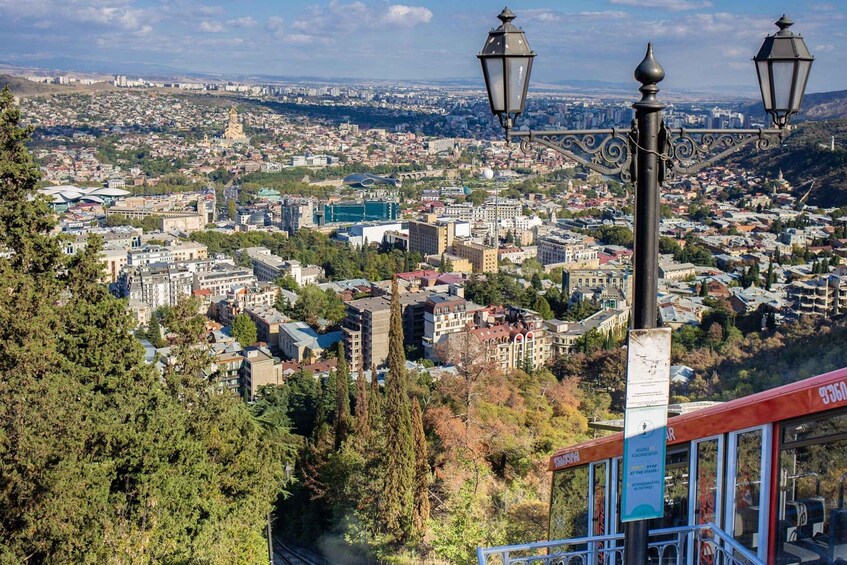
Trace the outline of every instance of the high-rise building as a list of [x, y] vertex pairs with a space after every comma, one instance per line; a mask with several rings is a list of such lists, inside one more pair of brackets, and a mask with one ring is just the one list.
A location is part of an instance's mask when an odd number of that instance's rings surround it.
[[471, 263], [474, 272], [479, 273], [496, 273], [498, 270], [498, 263], [497, 248], [486, 246], [481, 244], [463, 240], [454, 240], [452, 248], [453, 254], [467, 260]]
[[313, 227], [315, 224], [314, 219], [315, 215], [316, 203], [313, 199], [306, 198], [286, 197], [282, 203], [282, 217], [281, 228], [291, 234], [295, 234], [300, 228], [307, 227]]
[[434, 215], [430, 215], [425, 221], [409, 221], [409, 250], [412, 252], [419, 252], [422, 256], [431, 255], [440, 255], [447, 252], [452, 245], [455, 234], [455, 225], [451, 222], [436, 222]]
[[[345, 352], [351, 367], [359, 367], [360, 359], [365, 367], [384, 365], [387, 360], [390, 323], [390, 296], [386, 295], [347, 302], [347, 315], [343, 323]], [[427, 299], [432, 293], [426, 292], [410, 292], [400, 295], [399, 299], [402, 311], [404, 338], [405, 345], [420, 347], [424, 336], [424, 326], [425, 306]]]

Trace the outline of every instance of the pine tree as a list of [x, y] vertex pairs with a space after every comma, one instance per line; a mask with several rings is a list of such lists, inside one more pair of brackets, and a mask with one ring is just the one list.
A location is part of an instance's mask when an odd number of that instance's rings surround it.
[[378, 376], [378, 370], [376, 364], [373, 364], [371, 370], [370, 392], [368, 396], [368, 426], [372, 434], [377, 433], [377, 430], [381, 428], [383, 416], [382, 405], [382, 398]]
[[388, 364], [389, 371], [386, 379], [384, 409], [386, 445], [385, 461], [384, 498], [380, 519], [383, 531], [399, 543], [405, 543], [412, 532], [412, 520], [414, 496], [413, 492], [415, 468], [414, 443], [409, 402], [407, 390], [401, 307], [399, 300], [398, 282], [395, 276], [392, 282], [392, 292], [390, 322]]
[[153, 347], [158, 348], [164, 347], [166, 344], [162, 334], [162, 329], [158, 318], [155, 314], [151, 316], [147, 331], [147, 338]]
[[46, 198], [38, 194], [36, 190], [40, 175], [39, 169], [32, 159], [25, 145], [32, 129], [20, 127], [20, 112], [8, 87], [5, 87], [0, 94], [0, 229], [0, 248], [14, 251], [8, 259], [8, 266], [16, 272], [37, 275], [44, 274], [51, 275], [61, 264], [62, 255], [57, 239], [49, 234], [56, 224]]
[[368, 438], [370, 430], [368, 421], [369, 409], [367, 383], [364, 373], [363, 357], [360, 353], [359, 359], [360, 361], [356, 381], [355, 416], [355, 429], [357, 438], [364, 444]]
[[255, 324], [248, 314], [242, 313], [235, 316], [231, 322], [230, 331], [232, 337], [243, 347], [248, 347], [258, 341], [258, 332]]
[[429, 489], [430, 471], [428, 460], [428, 452], [421, 407], [418, 401], [414, 400], [412, 404], [412, 425], [414, 436], [414, 448], [415, 464], [413, 522], [416, 536], [421, 539], [425, 536], [427, 523], [430, 513]]
[[349, 431], [350, 409], [349, 386], [350, 376], [345, 356], [343, 343], [339, 341], [337, 352], [337, 363], [336, 386], [335, 390], [336, 394], [335, 419], [335, 438], [334, 445], [336, 450], [339, 450], [347, 438]]
[[708, 285], [708, 280], [704, 279], [701, 283], [699, 295], [701, 297], [707, 297], [709, 296]]
[[775, 280], [775, 274], [774, 270], [773, 261], [769, 262], [769, 264], [765, 284], [765, 289], [769, 291], [771, 290], [771, 286]]
[[144, 362], [144, 350], [131, 333], [133, 325], [122, 301], [111, 296], [99, 281], [103, 273], [100, 238], [92, 237], [82, 251], [66, 262], [56, 239], [48, 234], [54, 223], [45, 201], [34, 193], [37, 170], [25, 150], [26, 130], [19, 127], [19, 115], [7, 90], [0, 94], [0, 246], [15, 251], [0, 261], [0, 329], [0, 562], [67, 563], [256, 562], [262, 551], [261, 529], [266, 514], [279, 493], [281, 474], [276, 443], [268, 440], [238, 397], [221, 394], [201, 378], [200, 369], [208, 366], [209, 353], [200, 346], [203, 324], [196, 325], [196, 302], [180, 311], [187, 319], [168, 324], [176, 333], [174, 362], [165, 367], [166, 386], [154, 367]]

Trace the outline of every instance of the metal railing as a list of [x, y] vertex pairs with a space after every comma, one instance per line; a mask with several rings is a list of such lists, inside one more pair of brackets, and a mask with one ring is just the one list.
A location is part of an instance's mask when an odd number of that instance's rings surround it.
[[[648, 546], [649, 565], [765, 565], [757, 556], [712, 523], [702, 525], [670, 528], [651, 531]], [[489, 548], [478, 548], [478, 565], [623, 565], [623, 533]]]

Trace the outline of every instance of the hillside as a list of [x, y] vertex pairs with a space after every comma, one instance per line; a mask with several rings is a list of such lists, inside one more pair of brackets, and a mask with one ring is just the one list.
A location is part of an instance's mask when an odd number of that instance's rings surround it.
[[847, 118], [847, 90], [840, 91], [809, 94], [804, 97], [803, 104], [804, 109], [802, 113], [803, 118], [810, 120], [817, 120], [840, 119]]
[[58, 94], [81, 93], [101, 91], [114, 89], [115, 87], [108, 83], [104, 82], [100, 82], [89, 85], [66, 85], [48, 84], [33, 82], [21, 77], [5, 75], [0, 75], [0, 89], [8, 85], [15, 96], [20, 97], [25, 97]]
[[[803, 99], [801, 112], [794, 118], [793, 122], [810, 121], [815, 121], [847, 118], [847, 90], [836, 91], [806, 94]], [[743, 114], [758, 117], [765, 116], [761, 99], [744, 104], [737, 109]]]
[[[814, 188], [805, 203], [812, 205], [826, 207], [838, 207], [847, 205], [847, 123], [847, 119], [821, 121], [810, 121], [799, 124], [796, 128], [781, 146], [765, 151], [742, 152], [732, 160], [736, 164], [767, 175], [773, 179], [781, 169], [785, 178], [802, 193], [809, 188], [803, 184], [815, 180]], [[831, 137], [835, 135], [836, 147], [835, 151], [830, 150]]]

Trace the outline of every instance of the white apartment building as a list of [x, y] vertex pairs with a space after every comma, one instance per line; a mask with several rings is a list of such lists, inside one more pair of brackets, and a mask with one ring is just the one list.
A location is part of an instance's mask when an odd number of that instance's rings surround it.
[[463, 331], [472, 319], [467, 309], [467, 302], [463, 297], [459, 296], [440, 294], [433, 294], [427, 298], [424, 308], [424, 334], [423, 341], [424, 353], [428, 359], [445, 361], [439, 358], [437, 349], [447, 335], [453, 333]]
[[542, 265], [562, 263], [586, 263], [598, 260], [598, 253], [596, 249], [590, 248], [578, 240], [574, 239], [569, 239], [554, 235], [549, 235], [538, 239], [538, 257]]

